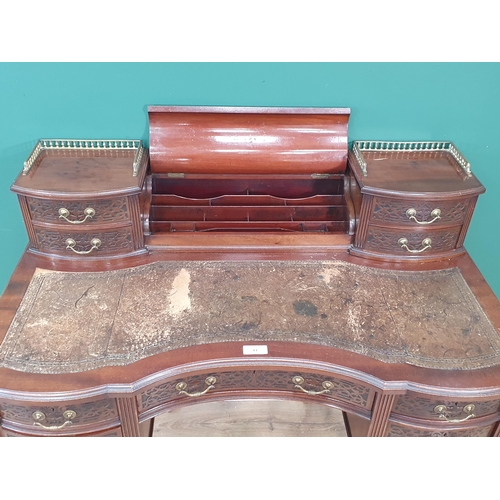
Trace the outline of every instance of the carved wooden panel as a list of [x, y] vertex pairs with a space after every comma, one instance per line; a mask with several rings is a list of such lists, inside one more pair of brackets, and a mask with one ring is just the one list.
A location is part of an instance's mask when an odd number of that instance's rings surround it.
[[98, 238], [101, 242], [99, 248], [91, 252], [87, 255], [94, 255], [132, 251], [134, 250], [133, 240], [131, 230], [129, 227], [118, 230], [82, 232], [64, 232], [50, 231], [42, 229], [36, 229], [35, 231], [38, 243], [38, 248], [42, 251], [48, 251], [63, 252], [69, 255], [79, 255], [67, 248], [66, 240], [71, 237], [76, 243], [74, 249], [81, 252], [89, 251], [92, 246], [91, 242], [94, 238]]
[[383, 222], [405, 224], [415, 227], [420, 226], [413, 220], [409, 219], [406, 215], [406, 211], [411, 208], [415, 209], [416, 213], [415, 218], [419, 221], [429, 221], [433, 219], [431, 212], [436, 209], [441, 210], [440, 218], [431, 224], [433, 226], [445, 223], [452, 223], [461, 224], [463, 220], [469, 204], [469, 200], [459, 201], [427, 201], [405, 200], [398, 200], [380, 197], [375, 197], [372, 216], [372, 220], [379, 222]]
[[[186, 390], [196, 392], [205, 390], [207, 386], [205, 382], [208, 376], [215, 376], [217, 381], [214, 387], [221, 388], [221, 378], [224, 379], [225, 373], [217, 373], [215, 374], [207, 374], [188, 376], [173, 380], [145, 390], [139, 396], [139, 406], [140, 410], [146, 410], [175, 399], [180, 396], [179, 391], [175, 386], [180, 382], [186, 383]], [[239, 379], [241, 383], [248, 383], [248, 374], [252, 372], [230, 372], [228, 379], [233, 379], [233, 384]]]
[[84, 220], [85, 216], [84, 212], [87, 208], [91, 208], [95, 210], [95, 214], [92, 218], [88, 218], [83, 224], [84, 225], [99, 223], [122, 222], [130, 219], [126, 196], [112, 199], [100, 200], [76, 201], [48, 200], [33, 198], [28, 198], [28, 203], [31, 214], [33, 220], [52, 223], [59, 223], [70, 226], [70, 223], [59, 216], [59, 209], [66, 208], [70, 214], [66, 217], [72, 221]]
[[342, 400], [366, 408], [369, 401], [370, 389], [363, 385], [322, 374], [304, 374], [299, 371], [295, 372], [286, 372], [256, 371], [255, 378], [258, 387], [261, 388], [291, 390], [295, 392], [302, 392], [300, 389], [296, 388], [292, 378], [297, 375], [301, 376], [304, 380], [304, 383], [300, 385], [306, 390], [313, 391], [323, 391], [323, 382], [328, 381], [333, 384], [329, 393], [325, 393], [323, 397], [329, 397]]
[[490, 433], [491, 429], [491, 425], [475, 428], [471, 428], [460, 430], [452, 429], [454, 430], [438, 429], [425, 429], [406, 426], [390, 422], [387, 436], [392, 437], [487, 437]]
[[62, 413], [68, 410], [74, 411], [76, 415], [72, 420], [72, 426], [80, 424], [89, 424], [118, 418], [118, 413], [114, 399], [103, 399], [96, 401], [73, 404], [69, 403], [62, 405], [23, 405], [6, 403], [2, 403], [0, 409], [2, 419], [8, 420], [12, 422], [30, 424], [34, 424], [33, 413], [36, 411], [44, 412], [45, 418], [41, 423], [46, 426], [55, 426], [62, 425], [66, 420]]
[[246, 370], [189, 376], [188, 376], [158, 385], [145, 390], [139, 396], [139, 403], [141, 411], [149, 409], [180, 397], [187, 397], [179, 393], [175, 386], [180, 382], [186, 382], [186, 392], [201, 392], [207, 388], [206, 379], [212, 375], [217, 379], [212, 392], [219, 390], [266, 390], [283, 390], [303, 393], [301, 389], [297, 388], [292, 380], [294, 376], [298, 375], [302, 377], [304, 381], [301, 385], [305, 390], [314, 391], [323, 391], [323, 381], [331, 382], [330, 392], [318, 395], [319, 398], [333, 398], [366, 408], [370, 402], [370, 389], [362, 385], [328, 376], [317, 374], [304, 374], [296, 372], [257, 370]]
[[500, 400], [496, 399], [491, 401], [481, 401], [477, 402], [473, 400], [458, 401], [451, 401], [444, 398], [440, 399], [433, 399], [404, 395], [400, 395], [396, 400], [393, 410], [394, 413], [410, 416], [442, 421], [443, 420], [434, 409], [437, 405], [445, 405], [448, 418], [459, 419], [468, 416], [463, 411], [465, 406], [472, 403], [475, 407], [473, 412], [475, 416], [481, 416], [491, 414], [500, 411]]
[[[440, 231], [415, 231], [396, 229], [398, 230], [370, 226], [365, 244], [365, 249], [380, 252], [394, 253], [406, 255], [423, 255], [436, 252], [450, 250], [454, 248], [458, 239], [461, 227], [459, 226]], [[404, 248], [402, 248], [398, 242], [400, 238], [406, 238], [408, 241], [407, 245], [410, 250], [419, 250], [424, 248], [422, 241], [426, 238], [431, 238], [431, 248], [423, 251], [419, 254], [413, 254]]]

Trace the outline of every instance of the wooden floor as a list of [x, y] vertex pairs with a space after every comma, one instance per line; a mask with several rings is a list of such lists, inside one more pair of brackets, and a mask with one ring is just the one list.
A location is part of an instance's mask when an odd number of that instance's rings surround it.
[[153, 436], [158, 437], [308, 437], [347, 437], [341, 410], [336, 409], [317, 404], [288, 401], [266, 400], [234, 400], [230, 401], [198, 403], [182, 408], [177, 408], [156, 418]]

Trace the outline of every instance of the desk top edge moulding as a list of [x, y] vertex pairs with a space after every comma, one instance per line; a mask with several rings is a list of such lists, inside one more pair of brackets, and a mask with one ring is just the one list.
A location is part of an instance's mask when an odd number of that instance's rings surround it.
[[500, 304], [463, 246], [478, 197], [486, 191], [453, 141], [354, 141], [349, 149], [348, 132], [350, 108], [265, 108], [190, 106], [148, 106], [149, 148], [139, 140], [40, 139], [11, 187], [17, 195], [30, 242], [0, 300], [0, 435], [5, 436], [151, 436], [155, 416], [181, 405], [232, 398], [287, 398], [329, 405], [342, 410], [349, 436], [498, 436], [500, 432]]

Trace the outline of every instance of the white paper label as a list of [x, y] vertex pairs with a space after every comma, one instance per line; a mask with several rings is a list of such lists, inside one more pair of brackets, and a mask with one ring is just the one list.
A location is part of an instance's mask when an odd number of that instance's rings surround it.
[[243, 348], [243, 354], [246, 355], [264, 355], [268, 354], [268, 349], [267, 345], [244, 345]]

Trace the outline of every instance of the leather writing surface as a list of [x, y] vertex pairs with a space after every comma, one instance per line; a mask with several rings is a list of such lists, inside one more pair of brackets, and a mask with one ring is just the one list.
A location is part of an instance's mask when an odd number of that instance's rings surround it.
[[0, 366], [33, 373], [55, 373], [78, 372], [104, 366], [125, 365], [154, 354], [186, 346], [235, 341], [280, 341], [310, 343], [345, 349], [391, 363], [406, 363], [430, 368], [468, 370], [497, 365], [500, 361], [500, 339], [457, 268], [435, 271], [398, 271], [374, 269], [338, 261], [247, 262], [161, 262], [122, 270], [93, 273], [40, 272], [35, 274], [4, 341], [0, 347]]

